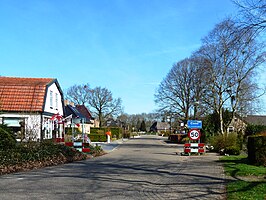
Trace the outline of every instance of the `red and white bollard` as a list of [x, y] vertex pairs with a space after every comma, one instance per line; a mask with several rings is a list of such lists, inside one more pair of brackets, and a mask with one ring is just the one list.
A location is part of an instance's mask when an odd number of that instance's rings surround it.
[[184, 153], [190, 153], [188, 154], [193, 153], [200, 153], [198, 154], [203, 153], [205, 152], [205, 144], [203, 143], [187, 143], [185, 144], [184, 145]]

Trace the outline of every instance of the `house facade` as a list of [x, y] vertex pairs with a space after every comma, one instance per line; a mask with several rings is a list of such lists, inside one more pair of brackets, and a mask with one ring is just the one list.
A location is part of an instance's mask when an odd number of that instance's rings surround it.
[[253, 125], [262, 125], [266, 126], [266, 116], [264, 115], [247, 115], [242, 117], [238, 115], [235, 115], [228, 127], [227, 130], [228, 133], [233, 132], [242, 132], [244, 134], [245, 129], [248, 124]]
[[61, 120], [63, 118], [64, 114], [63, 93], [57, 80], [52, 78], [28, 78], [6, 77], [0, 77], [0, 123], [5, 124], [14, 132], [18, 140], [38, 140], [56, 138], [63, 138], [64, 130], [64, 126]]
[[99, 121], [92, 117], [91, 113], [85, 105], [74, 105], [74, 103], [67, 100], [64, 101], [65, 107], [65, 117], [66, 115], [64, 122], [66, 130], [65, 140], [69, 142], [75, 140], [84, 140], [85, 142], [89, 142], [89, 139], [88, 134], [90, 134], [91, 127], [99, 127]]
[[171, 128], [169, 123], [167, 122], [154, 122], [150, 128], [150, 132], [155, 132], [159, 133], [163, 132], [170, 131], [170, 127]]

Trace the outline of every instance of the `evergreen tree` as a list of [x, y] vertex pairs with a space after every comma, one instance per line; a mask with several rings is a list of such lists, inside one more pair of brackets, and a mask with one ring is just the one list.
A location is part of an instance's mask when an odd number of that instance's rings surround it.
[[145, 131], [146, 133], [146, 125], [144, 119], [141, 123], [140, 127], [140, 131]]

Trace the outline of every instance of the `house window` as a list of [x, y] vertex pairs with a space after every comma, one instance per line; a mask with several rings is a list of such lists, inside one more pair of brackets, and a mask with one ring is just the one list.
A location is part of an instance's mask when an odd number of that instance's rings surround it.
[[234, 131], [234, 127], [233, 126], [229, 126], [228, 128], [228, 132], [233, 132]]
[[56, 92], [55, 97], [55, 109], [58, 110], [58, 94]]
[[50, 90], [50, 108], [53, 108], [53, 92], [54, 91]]
[[3, 121], [3, 123], [7, 125], [9, 128], [14, 134], [17, 140], [21, 141], [25, 136], [25, 118], [4, 118]]
[[51, 139], [52, 137], [53, 122], [51, 120], [47, 119], [45, 119], [44, 128], [44, 139]]

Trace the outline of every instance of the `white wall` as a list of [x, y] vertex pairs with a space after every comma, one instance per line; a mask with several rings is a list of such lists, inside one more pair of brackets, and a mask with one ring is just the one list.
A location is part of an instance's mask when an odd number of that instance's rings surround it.
[[[48, 88], [47, 92], [47, 96], [46, 98], [44, 112], [54, 113], [55, 114], [60, 113], [58, 114], [63, 115], [63, 110], [62, 97], [55, 83], [54, 83]], [[53, 104], [52, 107], [50, 101], [51, 95], [50, 90], [51, 92], [52, 90], [52, 97], [53, 99], [52, 104]], [[56, 107], [56, 93], [58, 96], [58, 107]]]

